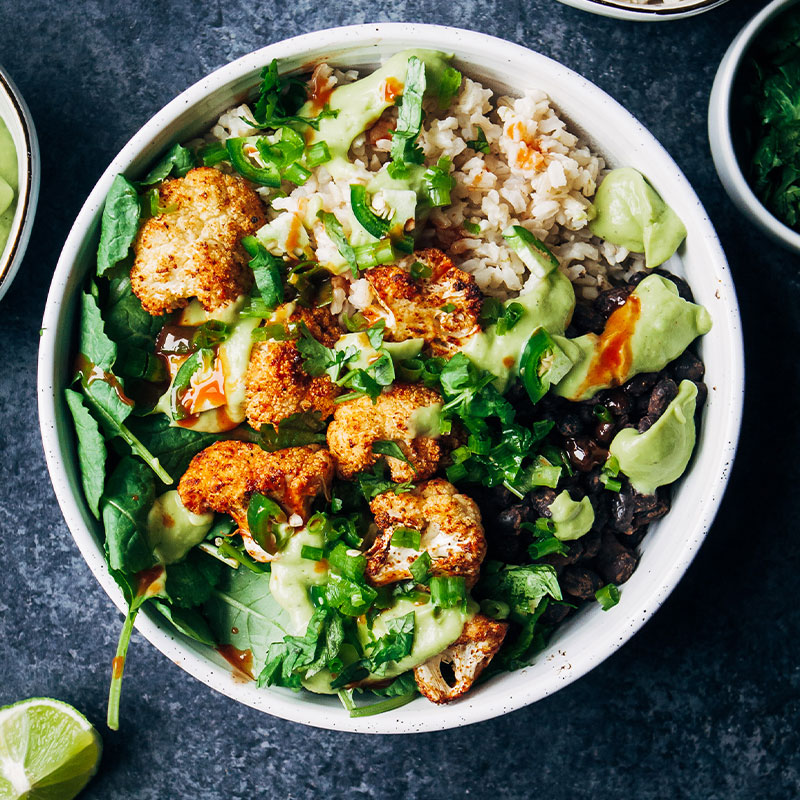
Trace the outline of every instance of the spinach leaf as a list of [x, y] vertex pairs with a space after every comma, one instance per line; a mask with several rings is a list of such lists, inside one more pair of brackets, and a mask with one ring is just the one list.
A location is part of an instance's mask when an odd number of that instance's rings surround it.
[[147, 539], [146, 528], [147, 515], [156, 497], [155, 484], [152, 472], [141, 462], [127, 455], [121, 461], [109, 478], [107, 489], [100, 503], [106, 538], [106, 548], [111, 568], [132, 575], [154, 565], [156, 561]]
[[99, 519], [99, 501], [104, 489], [106, 452], [105, 444], [97, 422], [84, 405], [81, 393], [66, 388], [65, 393], [67, 403], [71, 411], [78, 439], [78, 457], [82, 486], [90, 509], [95, 517]]
[[326, 424], [321, 418], [320, 412], [316, 411], [294, 413], [279, 422], [277, 426], [267, 423], [263, 424], [260, 430], [260, 446], [268, 452], [272, 452], [290, 447], [302, 446], [312, 444], [325, 444], [326, 440], [325, 430]]
[[284, 302], [285, 297], [283, 281], [286, 265], [283, 259], [273, 255], [253, 236], [246, 236], [240, 242], [250, 256], [249, 266], [253, 271], [257, 288], [265, 307], [271, 309]]
[[82, 294], [82, 302], [79, 339], [81, 383], [86, 400], [105, 430], [107, 437], [120, 436], [130, 447], [158, 476], [166, 484], [172, 483], [172, 479], [159, 462], [124, 424], [133, 409], [133, 402], [125, 395], [122, 383], [114, 374], [112, 369], [117, 357], [117, 346], [106, 334], [96, 297], [90, 292]]
[[388, 697], [404, 696], [410, 694], [418, 693], [418, 689], [413, 671], [409, 671], [401, 674], [397, 678], [387, 685], [382, 687], [378, 686], [369, 686], [370, 690], [376, 695]]
[[141, 442], [144, 447], [157, 458], [162, 467], [177, 478], [185, 472], [192, 458], [198, 453], [215, 442], [225, 438], [224, 434], [196, 431], [189, 429], [170, 425], [170, 420], [163, 414], [153, 414], [148, 416], [132, 418], [129, 422], [130, 429]]
[[116, 175], [106, 198], [101, 224], [101, 232], [97, 255], [97, 274], [102, 276], [118, 263], [127, 257], [138, 231], [141, 210], [138, 196], [135, 188], [123, 175]]
[[215, 586], [220, 582], [224, 568], [221, 562], [198, 550], [194, 549], [189, 552], [184, 560], [167, 566], [166, 593], [174, 605], [184, 608], [189, 608], [201, 605], [208, 601]]
[[281, 641], [290, 629], [289, 617], [272, 596], [269, 589], [269, 575], [259, 574], [240, 568], [235, 570], [225, 570], [218, 585], [204, 605], [203, 610], [217, 642], [223, 644], [231, 644], [241, 650], [251, 650], [256, 663], [262, 663], [271, 644]]
[[122, 358], [126, 349], [138, 348], [149, 352], [153, 351], [154, 339], [165, 322], [165, 316], [152, 316], [143, 309], [141, 303], [132, 290], [128, 274], [111, 277], [109, 284], [109, 295], [104, 309], [105, 333], [118, 345]]
[[182, 178], [191, 169], [196, 166], [196, 160], [192, 151], [179, 144], [175, 144], [156, 165], [139, 184], [144, 187], [159, 183], [172, 174]]
[[506, 565], [500, 566], [500, 562], [490, 562], [484, 566], [483, 574], [476, 588], [476, 594], [482, 598], [497, 600], [507, 603], [516, 614], [524, 617], [534, 613], [543, 597], [549, 596], [558, 601], [563, 600], [555, 570], [552, 566], [544, 564], [524, 565]]
[[178, 631], [190, 638], [213, 647], [216, 643], [214, 636], [205, 618], [197, 610], [174, 606], [160, 599], [154, 599], [150, 602], [161, 614], [165, 616]]

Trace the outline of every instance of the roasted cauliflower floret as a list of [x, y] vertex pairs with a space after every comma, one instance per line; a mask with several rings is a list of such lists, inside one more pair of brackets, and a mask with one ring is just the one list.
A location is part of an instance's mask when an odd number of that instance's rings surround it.
[[[251, 426], [258, 430], [265, 423], [276, 424], [296, 412], [317, 411], [324, 420], [333, 414], [335, 406], [334, 400], [342, 391], [326, 375], [311, 377], [303, 369], [301, 356], [294, 341], [266, 341], [257, 343], [253, 346], [246, 378], [246, 415]], [[302, 321], [314, 337], [327, 347], [332, 347], [342, 332], [335, 319], [326, 307], [310, 310], [299, 307], [290, 312], [283, 326], [288, 330], [288, 324]]]
[[247, 507], [254, 493], [264, 494], [277, 502], [284, 510], [291, 524], [307, 521], [313, 500], [320, 494], [329, 495], [334, 471], [333, 462], [328, 451], [314, 445], [291, 448], [269, 453], [256, 444], [234, 440], [216, 442], [196, 455], [179, 482], [178, 491], [185, 508], [199, 515], [213, 511], [230, 515], [238, 525], [248, 551], [256, 560], [267, 561], [272, 557], [259, 547], [251, 537], [247, 521]]
[[395, 384], [389, 391], [379, 395], [374, 403], [368, 396], [341, 403], [336, 407], [333, 420], [327, 429], [327, 442], [336, 464], [337, 474], [343, 479], [352, 479], [356, 473], [370, 469], [382, 456], [373, 452], [373, 443], [383, 440], [394, 440], [411, 463], [411, 465], [391, 456], [386, 457], [392, 480], [399, 482], [429, 478], [438, 467], [442, 452], [439, 440], [425, 434], [429, 431], [420, 431], [420, 409], [439, 409], [443, 400], [438, 392], [419, 385]]
[[[500, 648], [508, 628], [508, 624], [493, 620], [481, 614], [477, 614], [467, 621], [458, 640], [445, 650], [414, 669], [415, 680], [421, 693], [434, 703], [440, 704], [449, 702], [461, 696], [470, 689], [472, 685]], [[454, 678], [452, 685], [443, 677], [441, 668], [443, 663], [450, 664]]]
[[[379, 533], [367, 553], [366, 576], [373, 585], [383, 585], [413, 578], [409, 566], [424, 550], [431, 556], [431, 574], [439, 576], [463, 576], [469, 588], [477, 581], [486, 550], [486, 543], [479, 509], [472, 499], [460, 493], [453, 485], [442, 479], [434, 479], [417, 486], [412, 492], [397, 494], [389, 492], [376, 496], [370, 505]], [[412, 528], [421, 532], [420, 550], [393, 545], [390, 538], [397, 527]]]
[[201, 167], [190, 170], [185, 177], [164, 182], [159, 189], [160, 205], [169, 211], [147, 220], [141, 228], [134, 244], [135, 261], [131, 271], [132, 288], [145, 310], [156, 316], [186, 306], [191, 298], [196, 297], [207, 311], [211, 312], [231, 302], [238, 296], [251, 290], [253, 278], [248, 265], [249, 257], [241, 245], [242, 238], [253, 233], [266, 222], [263, 205], [257, 194], [239, 177], [228, 175], [212, 168]]
[[[386, 341], [403, 341], [413, 338], [423, 338], [435, 355], [451, 355], [457, 351], [467, 338], [479, 331], [479, 318], [482, 302], [482, 295], [473, 277], [455, 266], [445, 254], [435, 248], [417, 252], [397, 265], [379, 266], [367, 271], [364, 275], [371, 289], [372, 300], [361, 312], [371, 325], [383, 318], [386, 322]], [[431, 271], [430, 277], [412, 278], [410, 268], [416, 262], [423, 262]]]

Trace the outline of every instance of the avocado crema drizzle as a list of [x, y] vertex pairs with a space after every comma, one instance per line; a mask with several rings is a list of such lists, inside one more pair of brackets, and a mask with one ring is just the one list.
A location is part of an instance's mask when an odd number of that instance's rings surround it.
[[[443, 402], [414, 412], [411, 426], [417, 435], [438, 438], [463, 430], [444, 474], [465, 495], [474, 487], [502, 490], [522, 499], [553, 490], [539, 517], [528, 524], [530, 558], [524, 564], [486, 560], [478, 584], [432, 575], [417, 530], [400, 528], [392, 544], [420, 552], [412, 565], [413, 580], [376, 588], [365, 577], [370, 500], [382, 492], [404, 493], [414, 485], [389, 481], [384, 460], [352, 482], [338, 481], [306, 525], [296, 525], [271, 498], [255, 494], [246, 513], [254, 540], [269, 543], [275, 559], [263, 564], [248, 552], [233, 520], [225, 515], [192, 513], [174, 487], [193, 456], [221, 438], [255, 441], [270, 450], [325, 441], [325, 423], [302, 413], [256, 433], [245, 424], [244, 380], [254, 340], [281, 340], [292, 308], [326, 302], [331, 272], [356, 275], [377, 263], [391, 263], [414, 251], [409, 220], [420, 230], [432, 208], [449, 204], [449, 163], [425, 164], [415, 143], [423, 117], [422, 98], [433, 98], [444, 110], [457, 92], [462, 77], [443, 53], [413, 50], [396, 54], [370, 76], [310, 97], [302, 81], [280, 78], [276, 62], [265, 68], [252, 122], [259, 135], [193, 148], [175, 145], [138, 184], [118, 175], [105, 205], [96, 277], [81, 298], [79, 375], [65, 397], [74, 418], [83, 486], [89, 508], [105, 527], [108, 562], [129, 606], [112, 673], [108, 725], [118, 725], [119, 689], [134, 618], [145, 602], [183, 634], [218, 650], [240, 673], [266, 684], [338, 695], [352, 717], [394, 709], [418, 696], [413, 670], [451, 648], [477, 613], [512, 626], [489, 671], [522, 667], [543, 646], [551, 627], [539, 620], [548, 607], [564, 602], [552, 558], [593, 532], [596, 519], [591, 499], [564, 487], [574, 472], [564, 452], [552, 444], [553, 419], [541, 418], [522, 426], [515, 416], [523, 403], [527, 421], [544, 400], [592, 408], [602, 422], [612, 413], [595, 399], [644, 373], [660, 373], [712, 327], [708, 311], [681, 296], [673, 280], [653, 272], [642, 279], [607, 319], [603, 331], [567, 336], [577, 303], [573, 286], [546, 245], [520, 226], [510, 226], [503, 237], [536, 278], [525, 292], [504, 302], [486, 298], [481, 327], [450, 360], [425, 355], [423, 339], [384, 343], [381, 328], [355, 325], [335, 346], [316, 355], [330, 375], [363, 396], [401, 379], [438, 389]], [[348, 155], [352, 142], [393, 105], [400, 105], [390, 161], [365, 188], [351, 191], [352, 235], [345, 236], [337, 219], [310, 201], [298, 230], [271, 221], [246, 242], [256, 280], [254, 292], [210, 315], [195, 301], [168, 317], [149, 317], [131, 291], [128, 256], [143, 219], [160, 213], [157, 186], [198, 166], [221, 166], [277, 193], [285, 180], [302, 184], [321, 163], [338, 182], [354, 174]], [[648, 428], [622, 427], [609, 443], [601, 477], [606, 490], [651, 495], [683, 474], [694, 450], [697, 386], [683, 379], [676, 395]], [[649, 270], [671, 258], [687, 234], [681, 221], [640, 173], [627, 167], [607, 172], [595, 196], [589, 226], [594, 235], [644, 255]], [[314, 261], [306, 230], [321, 219], [338, 251], [324, 269]], [[616, 585], [598, 588], [597, 599], [605, 610], [620, 599]], [[376, 216], [368, 199], [381, 191], [389, 212]], [[405, 457], [391, 440], [374, 451], [385, 457]], [[354, 700], [362, 690], [380, 698], [366, 706]]]

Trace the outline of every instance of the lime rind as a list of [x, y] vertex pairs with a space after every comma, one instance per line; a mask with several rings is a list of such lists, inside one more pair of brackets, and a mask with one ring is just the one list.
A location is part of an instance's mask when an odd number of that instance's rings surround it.
[[70, 705], [50, 698], [33, 698], [0, 708], [0, 800], [70, 800], [78, 794], [97, 771], [102, 751], [102, 743], [97, 732], [86, 718]]

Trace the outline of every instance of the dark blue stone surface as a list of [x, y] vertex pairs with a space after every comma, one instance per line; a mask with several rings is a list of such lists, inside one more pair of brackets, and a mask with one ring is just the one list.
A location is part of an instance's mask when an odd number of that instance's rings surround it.
[[[103, 733], [106, 747], [100, 773], [86, 791], [85, 798], [364, 798], [405, 797], [584, 798], [787, 798], [800, 796], [800, 635], [797, 518], [800, 511], [798, 411], [798, 259], [770, 244], [735, 212], [716, 177], [708, 147], [705, 112], [713, 76], [728, 42], [763, 2], [736, 0], [709, 14], [680, 22], [646, 25], [607, 20], [545, 0], [464, 0], [457, 2], [362, 0], [330, 4], [301, 0], [291, 3], [110, 0], [1, 0], [0, 5], [0, 58], [27, 98], [38, 128], [43, 158], [41, 198], [32, 242], [22, 272], [0, 306], [0, 349], [5, 367], [0, 378], [0, 554], [0, 705], [30, 696], [56, 696], [82, 709]], [[231, 59], [286, 36], [342, 24], [385, 20], [435, 22], [473, 28], [529, 46], [572, 67], [616, 97], [653, 131], [693, 182], [720, 233], [737, 283], [745, 328], [748, 372], [746, 411], [739, 456], [722, 509], [703, 549], [670, 600], [629, 644], [582, 680], [530, 708], [466, 729], [409, 737], [362, 737], [315, 730], [274, 719], [222, 697], [188, 676], [135, 633], [124, 688], [121, 732], [112, 735], [103, 725], [109, 665], [121, 618], [84, 564], [61, 517], [44, 465], [35, 406], [35, 373], [40, 321], [50, 276], [72, 219], [109, 160], [146, 119], [189, 84]]]

